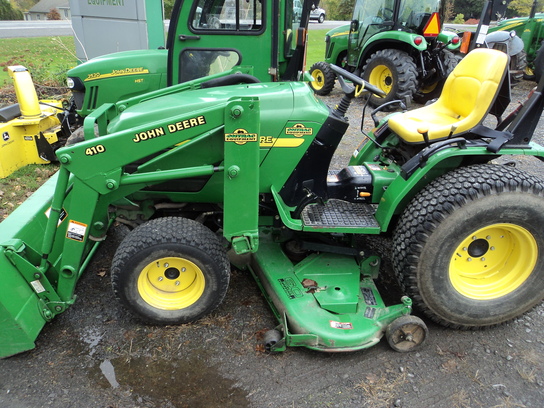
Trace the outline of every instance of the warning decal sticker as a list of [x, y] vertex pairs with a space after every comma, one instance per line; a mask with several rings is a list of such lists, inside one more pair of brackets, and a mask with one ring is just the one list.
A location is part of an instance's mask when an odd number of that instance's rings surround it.
[[353, 329], [353, 326], [351, 322], [340, 322], [330, 320], [330, 326], [333, 328], [338, 329], [349, 330]]
[[66, 237], [73, 240], [81, 242], [83, 241], [86, 233], [87, 227], [87, 225], [73, 220], [70, 220], [68, 225]]

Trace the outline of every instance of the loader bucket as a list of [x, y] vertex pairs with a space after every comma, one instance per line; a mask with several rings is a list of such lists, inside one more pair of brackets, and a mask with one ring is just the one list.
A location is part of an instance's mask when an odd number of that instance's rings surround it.
[[24, 265], [14, 265], [18, 261], [12, 256], [14, 252], [25, 253], [26, 258], [33, 259], [37, 257], [32, 248], [40, 248], [43, 240], [47, 218], [46, 213], [51, 201], [56, 182], [56, 175], [54, 175], [7, 218], [0, 223], [0, 359], [35, 348], [34, 342], [45, 323], [53, 317], [39, 295], [44, 289], [37, 277], [32, 274], [24, 273]]

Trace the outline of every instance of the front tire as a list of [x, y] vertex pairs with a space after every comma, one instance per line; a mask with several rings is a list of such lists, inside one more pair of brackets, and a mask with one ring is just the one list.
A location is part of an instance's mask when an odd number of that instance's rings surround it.
[[386, 93], [386, 96], [380, 97], [373, 94], [369, 96], [369, 103], [375, 107], [388, 102], [399, 99], [410, 104], [417, 89], [417, 68], [415, 63], [408, 53], [395, 49], [385, 49], [378, 51], [370, 56], [363, 68], [362, 78], [371, 84], [377, 87]]
[[127, 308], [144, 321], [154, 324], [183, 324], [197, 320], [215, 309], [222, 301], [226, 294], [230, 276], [230, 266], [226, 253], [218, 237], [203, 225], [193, 220], [177, 217], [165, 217], [149, 221], [136, 228], [128, 234], [115, 253], [111, 268], [112, 284], [115, 295]]
[[336, 75], [331, 69], [328, 63], [324, 62], [318, 62], [313, 64], [309, 71], [315, 81], [310, 82], [310, 86], [314, 91], [317, 95], [324, 96], [329, 95], [335, 85]]
[[435, 321], [445, 326], [465, 329], [492, 326], [506, 322], [528, 311], [544, 298], [544, 184], [539, 180], [519, 170], [488, 164], [457, 169], [435, 180], [416, 196], [405, 210], [394, 234], [393, 249], [393, 263], [398, 280], [404, 290], [414, 300], [414, 305]]

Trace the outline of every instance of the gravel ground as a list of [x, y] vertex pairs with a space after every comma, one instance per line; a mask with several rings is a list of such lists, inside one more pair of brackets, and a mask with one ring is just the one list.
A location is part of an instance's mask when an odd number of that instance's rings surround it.
[[[109, 282], [109, 263], [124, 230], [118, 227], [99, 250], [77, 286], [78, 301], [70, 309], [45, 327], [38, 339], [35, 350], [0, 361], [0, 408], [72, 407], [102, 408], [266, 407], [541, 407], [544, 400], [544, 305], [540, 305], [527, 314], [501, 327], [483, 331], [459, 331], [446, 329], [427, 321], [430, 336], [420, 352], [403, 354], [392, 351], [384, 341], [366, 351], [338, 354], [321, 353], [292, 347], [283, 353], [271, 355], [261, 352], [260, 341], [263, 332], [275, 326], [275, 321], [252, 278], [245, 272], [233, 270], [230, 289], [224, 304], [210, 316], [194, 324], [172, 327], [145, 326], [130, 316], [114, 299]], [[356, 101], [350, 111], [352, 125], [341, 146], [333, 167], [341, 167], [360, 141], [361, 101]], [[379, 283], [382, 294], [398, 299], [399, 290], [390, 278], [386, 261], [385, 271]], [[518, 167], [540, 174], [541, 166], [536, 161], [515, 157]], [[522, 99], [534, 84], [525, 82], [514, 87], [514, 100]], [[327, 103], [336, 103], [341, 92], [336, 88], [331, 96], [324, 98]], [[542, 142], [542, 129], [538, 128], [534, 140]], [[378, 241], [384, 252], [388, 252], [387, 241]], [[365, 121], [365, 129], [372, 127], [371, 122]]]

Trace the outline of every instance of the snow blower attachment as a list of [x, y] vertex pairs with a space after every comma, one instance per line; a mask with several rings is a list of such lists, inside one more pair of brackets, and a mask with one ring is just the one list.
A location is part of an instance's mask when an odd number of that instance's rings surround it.
[[0, 142], [0, 178], [6, 177], [16, 170], [29, 164], [47, 164], [57, 159], [53, 151], [60, 146], [59, 134], [62, 130], [62, 119], [64, 114], [66, 101], [58, 100], [39, 100], [29, 71], [24, 66], [10, 66], [7, 71], [13, 80], [18, 103], [0, 109], [0, 134], [2, 138]]

